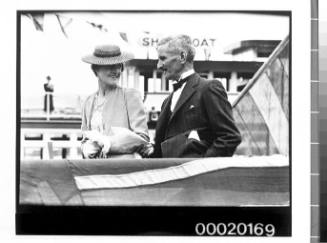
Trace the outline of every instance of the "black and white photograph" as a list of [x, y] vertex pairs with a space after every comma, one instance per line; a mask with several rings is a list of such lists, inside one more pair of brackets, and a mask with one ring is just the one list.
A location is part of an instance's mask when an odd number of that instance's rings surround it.
[[292, 11], [218, 11], [144, 10], [132, 11], [50, 10], [18, 10], [17, 15], [17, 82], [16, 205], [16, 234], [131, 235], [239, 236], [292, 236], [292, 231], [292, 158], [292, 101], [292, 58]]

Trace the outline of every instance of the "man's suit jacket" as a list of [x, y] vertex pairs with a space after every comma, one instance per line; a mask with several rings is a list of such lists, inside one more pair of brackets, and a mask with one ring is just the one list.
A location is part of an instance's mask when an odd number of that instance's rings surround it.
[[[241, 137], [233, 119], [231, 106], [227, 99], [227, 95], [223, 86], [218, 80], [209, 80], [202, 78], [196, 72], [188, 77], [185, 86], [173, 111], [170, 110], [172, 95], [171, 93], [162, 104], [161, 111], [156, 128], [155, 144], [153, 157], [177, 157], [181, 158], [186, 157], [211, 157], [232, 156], [236, 148], [241, 141]], [[197, 132], [199, 139], [193, 137], [189, 137], [190, 133], [194, 134], [194, 130]]]

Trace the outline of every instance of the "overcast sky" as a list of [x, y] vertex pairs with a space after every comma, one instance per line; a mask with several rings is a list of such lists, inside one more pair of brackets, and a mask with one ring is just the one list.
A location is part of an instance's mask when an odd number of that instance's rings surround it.
[[[137, 58], [145, 58], [147, 49], [141, 44], [144, 37], [150, 38], [169, 34], [186, 33], [202, 42], [205, 38], [210, 45], [214, 43], [213, 47], [215, 55], [222, 55], [226, 47], [238, 41], [251, 39], [276, 40], [283, 40], [289, 32], [289, 21], [288, 17], [272, 15], [228, 13], [95, 13], [60, 13], [63, 25], [68, 24], [65, 28], [68, 38], [62, 34], [58, 20], [54, 14], [45, 15], [43, 26], [45, 31], [36, 31], [31, 20], [24, 16], [22, 17], [21, 32], [21, 86], [22, 96], [43, 95], [43, 84], [47, 75], [52, 76], [56, 94], [79, 94], [84, 95], [96, 91], [97, 85], [95, 78], [88, 65], [82, 62], [80, 58], [92, 51], [95, 45], [111, 42], [120, 44], [123, 48], [132, 50]], [[96, 30], [90, 23], [101, 24], [108, 32]], [[125, 32], [130, 43], [124, 42], [119, 36], [119, 32]], [[156, 59], [155, 48], [150, 49], [150, 58]], [[208, 41], [214, 38], [214, 42]], [[146, 35], [145, 31], [151, 33]]]

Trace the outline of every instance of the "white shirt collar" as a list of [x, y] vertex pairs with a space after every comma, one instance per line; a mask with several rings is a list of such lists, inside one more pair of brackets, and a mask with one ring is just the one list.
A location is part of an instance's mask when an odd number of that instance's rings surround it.
[[184, 79], [189, 76], [193, 74], [194, 73], [195, 73], [194, 69], [191, 69], [181, 74], [181, 76], [179, 80]]

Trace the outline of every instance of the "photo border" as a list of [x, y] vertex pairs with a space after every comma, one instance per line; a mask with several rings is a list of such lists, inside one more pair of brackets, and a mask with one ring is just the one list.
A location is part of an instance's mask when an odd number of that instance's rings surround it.
[[[217, 214], [220, 217], [219, 222], [223, 223], [238, 222], [251, 222], [270, 223], [274, 222], [275, 227], [280, 226], [280, 232], [275, 236], [292, 236], [292, 117], [292, 11], [279, 11], [237, 10], [235, 11], [229, 10], [111, 10], [17, 10], [17, 34], [16, 99], [16, 234], [58, 234], [65, 235], [69, 234], [76, 235], [104, 235], [108, 234], [108, 226], [112, 231], [111, 235], [196, 235], [194, 229], [195, 222], [199, 222], [208, 223], [217, 221]], [[289, 83], [289, 93], [290, 97], [289, 102], [289, 163], [290, 206], [286, 207], [267, 207], [263, 206], [255, 207], [200, 207], [196, 206], [190, 207], [158, 206], [98, 206], [94, 207], [90, 206], [35, 206], [19, 205], [20, 160], [20, 122], [21, 116], [20, 105], [21, 101], [20, 96], [21, 92], [20, 87], [20, 43], [21, 39], [20, 30], [20, 17], [23, 12], [43, 13], [60, 12], [113, 12], [126, 13], [130, 12], [137, 13], [164, 13], [168, 12], [179, 13], [241, 13], [272, 14], [281, 15], [278, 13], [283, 13], [289, 17], [289, 35], [290, 39], [289, 52]], [[147, 223], [142, 224], [137, 220], [144, 217]], [[178, 218], [171, 219], [171, 215], [178, 215]], [[124, 217], [130, 217], [131, 221], [127, 222]], [[156, 220], [161, 219], [160, 225]], [[113, 217], [117, 220], [110, 221]], [[224, 215], [228, 211], [228, 216]], [[92, 224], [83, 224], [89, 222]], [[284, 224], [288, 220], [288, 224]]]

